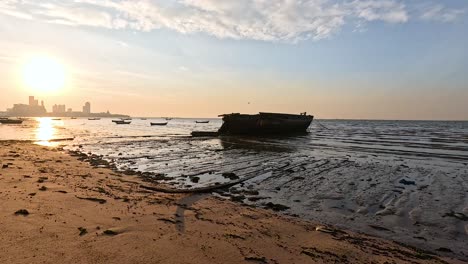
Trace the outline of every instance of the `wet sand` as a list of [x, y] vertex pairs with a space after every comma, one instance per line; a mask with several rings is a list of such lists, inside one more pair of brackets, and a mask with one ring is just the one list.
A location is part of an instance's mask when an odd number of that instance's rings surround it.
[[0, 208], [0, 263], [7, 263], [464, 263], [453, 259], [443, 258], [389, 241], [277, 214], [268, 210], [241, 205], [206, 194], [169, 194], [151, 191], [140, 186], [157, 186], [139, 177], [121, 174], [106, 168], [97, 168], [57, 149], [25, 143], [0, 141], [0, 200], [2, 204]]

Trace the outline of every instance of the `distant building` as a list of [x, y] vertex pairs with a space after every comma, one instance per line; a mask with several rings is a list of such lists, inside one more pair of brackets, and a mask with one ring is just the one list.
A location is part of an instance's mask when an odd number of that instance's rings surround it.
[[8, 115], [15, 116], [41, 116], [46, 114], [46, 110], [44, 107], [40, 106], [32, 106], [24, 104], [14, 104], [13, 108], [9, 109], [8, 110]]
[[83, 107], [83, 113], [88, 114], [92, 113], [91, 112], [91, 104], [88, 102], [87, 101]]
[[28, 104], [14, 104], [12, 108], [8, 108], [5, 112], [0, 111], [0, 117], [28, 117], [26, 116], [35, 117], [42, 117], [46, 116], [53, 117], [111, 117], [120, 118], [129, 117], [128, 115], [112, 114], [108, 111], [105, 113], [91, 113], [91, 104], [88, 102], [85, 103], [83, 107], [83, 111], [73, 111], [71, 107], [67, 109], [65, 105], [59, 105], [55, 104], [52, 108], [52, 112], [47, 112], [44, 101], [39, 102], [34, 96], [29, 96]]
[[65, 113], [66, 106], [64, 105], [54, 105], [53, 108], [52, 112], [55, 113]]
[[29, 104], [14, 104], [12, 108], [8, 109], [7, 110], [7, 115], [10, 116], [42, 116], [46, 114], [46, 110], [43, 104], [40, 107], [38, 102], [39, 101], [34, 98], [34, 96], [29, 96]]
[[39, 106], [38, 101], [39, 100], [35, 100], [34, 96], [29, 96], [29, 106], [30, 106], [34, 107]]

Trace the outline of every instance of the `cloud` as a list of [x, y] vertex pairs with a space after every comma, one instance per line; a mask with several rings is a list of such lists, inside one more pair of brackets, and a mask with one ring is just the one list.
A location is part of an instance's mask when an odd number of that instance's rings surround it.
[[[405, 23], [410, 20], [411, 16], [405, 3], [412, 3], [399, 0], [234, 0], [181, 0], [167, 1], [145, 0], [71, 0], [67, 1], [51, 0], [45, 0], [40, 2], [33, 0], [6, 0], [0, 6], [0, 13], [66, 25], [101, 27], [111, 29], [128, 29], [142, 31], [150, 31], [164, 28], [179, 32], [183, 34], [204, 33], [220, 38], [245, 39], [268, 41], [296, 42], [302, 40], [309, 39], [318, 40], [330, 37], [338, 32], [348, 23], [364, 28], [365, 24], [377, 21], [388, 23]], [[425, 20], [452, 21], [464, 13], [460, 10], [448, 9], [439, 4], [430, 6], [419, 16]]]
[[357, 17], [361, 18], [365, 20], [370, 21], [381, 20], [390, 23], [403, 23], [408, 21], [409, 17], [406, 7], [403, 3], [398, 2], [391, 0], [375, 0], [361, 1], [355, 0], [349, 4]]
[[24, 19], [33, 19], [33, 16], [24, 12], [18, 11], [15, 5], [17, 1], [4, 0], [4, 2], [0, 2], [0, 14], [3, 14], [19, 18]]
[[423, 7], [421, 11], [422, 11], [420, 17], [423, 20], [431, 21], [446, 22], [452, 22], [456, 20], [465, 13], [465, 10], [461, 9], [462, 10], [447, 8], [440, 4], [436, 4], [438, 5], [427, 6]]

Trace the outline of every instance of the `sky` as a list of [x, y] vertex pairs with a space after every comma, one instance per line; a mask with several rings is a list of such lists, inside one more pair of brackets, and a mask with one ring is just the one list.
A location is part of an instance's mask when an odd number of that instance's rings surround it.
[[[44, 100], [49, 112], [54, 104], [62, 104], [79, 111], [86, 100], [91, 102], [93, 112], [108, 111], [136, 116], [215, 117], [219, 114], [237, 112], [247, 113], [266, 112], [309, 113], [318, 118], [341, 119], [405, 119], [468, 120], [468, 0], [426, 1], [418, 0], [174, 0], [0, 0], [0, 112], [16, 103], [27, 103], [27, 96], [32, 95]], [[24, 75], [24, 66], [36, 56], [51, 58], [64, 68], [63, 87], [54, 91], [45, 91], [30, 86]]]

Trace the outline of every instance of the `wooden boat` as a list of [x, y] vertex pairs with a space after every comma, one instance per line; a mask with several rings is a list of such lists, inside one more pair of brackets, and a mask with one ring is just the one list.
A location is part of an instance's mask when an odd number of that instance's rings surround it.
[[151, 122], [151, 124], [150, 122], [151, 126], [164, 126], [168, 124], [168, 122], [158, 122], [160, 123], [156, 122]]
[[3, 124], [22, 124], [23, 120], [19, 119], [11, 119], [8, 118], [4, 119], [0, 119], [0, 123]]
[[88, 118], [88, 120], [94, 121], [102, 119], [100, 118]]
[[248, 134], [257, 135], [280, 134], [284, 134], [305, 133], [313, 120], [313, 116], [303, 113], [299, 114], [267, 113], [261, 112], [258, 114], [252, 115], [236, 113], [219, 115], [223, 117], [223, 124], [219, 130], [218, 129], [219, 134]]
[[116, 124], [130, 124], [131, 122], [132, 121], [118, 120], [114, 120], [112, 121]]
[[205, 120], [207, 121], [194, 121], [197, 123], [209, 123], [209, 120]]

